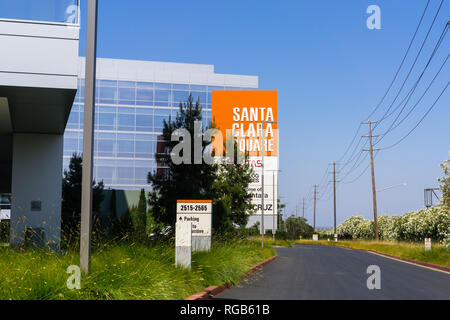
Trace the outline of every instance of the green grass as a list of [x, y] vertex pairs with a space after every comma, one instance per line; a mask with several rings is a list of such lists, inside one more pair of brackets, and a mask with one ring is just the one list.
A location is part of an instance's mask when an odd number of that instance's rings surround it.
[[191, 271], [174, 267], [174, 247], [163, 245], [150, 247], [140, 244], [123, 244], [106, 246], [92, 254], [90, 274], [82, 277], [81, 290], [67, 290], [66, 282], [69, 276], [66, 272], [67, 266], [79, 264], [79, 254], [72, 252], [59, 255], [50, 252], [29, 249], [17, 251], [4, 247], [0, 249], [0, 299], [25, 299], [29, 300], [40, 299], [182, 299], [211, 285], [218, 285], [224, 282], [237, 283], [251, 266], [274, 255], [274, 249], [269, 247], [261, 249], [260, 244], [254, 241], [213, 243], [211, 252], [194, 253]]
[[[277, 239], [274, 241], [272, 236], [267, 236], [267, 234], [264, 238], [264, 244], [270, 247], [270, 246], [281, 247], [291, 247], [292, 245], [295, 241], [291, 240], [283, 240]], [[259, 236], [252, 236], [254, 237], [250, 237], [250, 240], [257, 242], [261, 245], [261, 237]]]
[[429, 251], [425, 251], [424, 247], [424, 243], [397, 242], [393, 241], [378, 241], [344, 240], [336, 242], [332, 241], [326, 241], [322, 240], [318, 241], [306, 240], [296, 241], [299, 244], [311, 244], [334, 245], [339, 245], [357, 249], [364, 249], [373, 250], [377, 252], [389, 254], [397, 257], [430, 263], [443, 266], [450, 267], [450, 250], [439, 244], [432, 244], [432, 249]]

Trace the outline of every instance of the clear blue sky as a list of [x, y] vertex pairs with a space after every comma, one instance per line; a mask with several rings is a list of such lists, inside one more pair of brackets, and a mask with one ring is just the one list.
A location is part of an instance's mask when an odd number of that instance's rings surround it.
[[[280, 163], [280, 193], [289, 213], [294, 212], [297, 203], [301, 214], [300, 198], [309, 195], [313, 184], [318, 183], [329, 163], [340, 158], [350, 142], [360, 121], [364, 120], [380, 99], [392, 79], [413, 34], [427, 0], [410, 1], [364, 0], [342, 1], [300, 1], [230, 0], [226, 1], [196, 0], [190, 1], [100, 0], [98, 52], [99, 57], [214, 64], [216, 72], [255, 75], [259, 76], [261, 90], [278, 90], [279, 99], [278, 116], [281, 140]], [[375, 161], [375, 169], [377, 189], [406, 182], [407, 186], [398, 187], [378, 193], [379, 214], [398, 214], [423, 207], [423, 188], [439, 186], [436, 179], [442, 174], [439, 164], [448, 158], [450, 147], [450, 88], [421, 125], [403, 142], [394, 148], [380, 152]], [[338, 224], [348, 216], [357, 214], [373, 218], [370, 172], [368, 171], [352, 184], [338, 183]], [[449, 80], [450, 60], [426, 96], [407, 120], [383, 140], [378, 146], [388, 146], [409, 131], [425, 112]], [[431, 0], [424, 22], [392, 92], [374, 116], [375, 121], [384, 113], [408, 71], [439, 5], [440, 0]], [[421, 71], [445, 24], [450, 18], [450, 2], [444, 4], [406, 87], [409, 90]], [[450, 50], [450, 36], [448, 33], [411, 101], [415, 103]], [[326, 201], [327, 193], [318, 204], [317, 226], [331, 226], [333, 222], [332, 198]], [[367, 7], [376, 3], [381, 9], [381, 30], [370, 30], [366, 27]], [[312, 202], [308, 201], [305, 215], [312, 224]], [[375, 133], [382, 133], [393, 117], [385, 120]], [[357, 177], [368, 162], [368, 158], [349, 178]], [[85, 21], [86, 0], [82, 0], [82, 25]], [[84, 55], [84, 26], [79, 55]], [[367, 134], [367, 125], [361, 133]]]

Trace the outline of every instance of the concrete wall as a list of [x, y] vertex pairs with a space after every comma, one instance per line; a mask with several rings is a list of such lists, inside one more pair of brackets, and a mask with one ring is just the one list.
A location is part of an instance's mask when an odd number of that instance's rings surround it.
[[32, 21], [20, 21], [0, 19], [0, 43], [2, 44], [0, 52], [0, 85], [28, 87], [45, 87], [50, 88], [77, 89], [79, 26], [73, 25]]
[[33, 134], [23, 134], [15, 133], [13, 137], [12, 200], [10, 240], [12, 246], [24, 243], [26, 227], [30, 227], [36, 230], [43, 230], [43, 237], [37, 241], [49, 244], [53, 248], [58, 249], [60, 241], [61, 211], [62, 181], [62, 171], [63, 135]]
[[[78, 64], [79, 25], [60, 23], [0, 19], [0, 126], [0, 143], [6, 146], [0, 151], [4, 153], [0, 158], [0, 190], [8, 192], [9, 187], [12, 195], [10, 243], [14, 246], [22, 243], [29, 238], [31, 242], [46, 243], [58, 249], [60, 241], [62, 179], [63, 137], [65, 126], [77, 91]], [[25, 233], [28, 227], [41, 232], [36, 235]]]

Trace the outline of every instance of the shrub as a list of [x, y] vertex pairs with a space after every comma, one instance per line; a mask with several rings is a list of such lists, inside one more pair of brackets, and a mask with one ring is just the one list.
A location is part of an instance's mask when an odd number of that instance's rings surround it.
[[448, 233], [443, 240], [442, 243], [447, 249], [450, 249], [450, 233]]
[[10, 220], [4, 220], [2, 221], [0, 221], [0, 242], [4, 242], [5, 243], [9, 242]]
[[[416, 211], [409, 212], [401, 216], [394, 216], [390, 217], [383, 215], [378, 218], [379, 239], [387, 240], [422, 241], [425, 238], [431, 238], [438, 241], [442, 241], [447, 238], [450, 233], [450, 213], [449, 208], [443, 205], [437, 205], [437, 206]], [[353, 216], [348, 218], [336, 228], [341, 239], [369, 239], [374, 238], [374, 234], [373, 221], [365, 219], [361, 216]]]

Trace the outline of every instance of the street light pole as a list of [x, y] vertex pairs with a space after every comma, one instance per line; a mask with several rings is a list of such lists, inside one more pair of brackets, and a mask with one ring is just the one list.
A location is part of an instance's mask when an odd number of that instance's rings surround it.
[[81, 221], [80, 244], [80, 267], [83, 272], [88, 273], [90, 265], [90, 250], [92, 226], [92, 192], [93, 170], [93, 151], [94, 137], [95, 103], [96, 62], [97, 24], [97, 13], [98, 5], [97, 0], [89, 0], [87, 10], [86, 52], [85, 94], [84, 115], [83, 152], [82, 187], [81, 202]]

